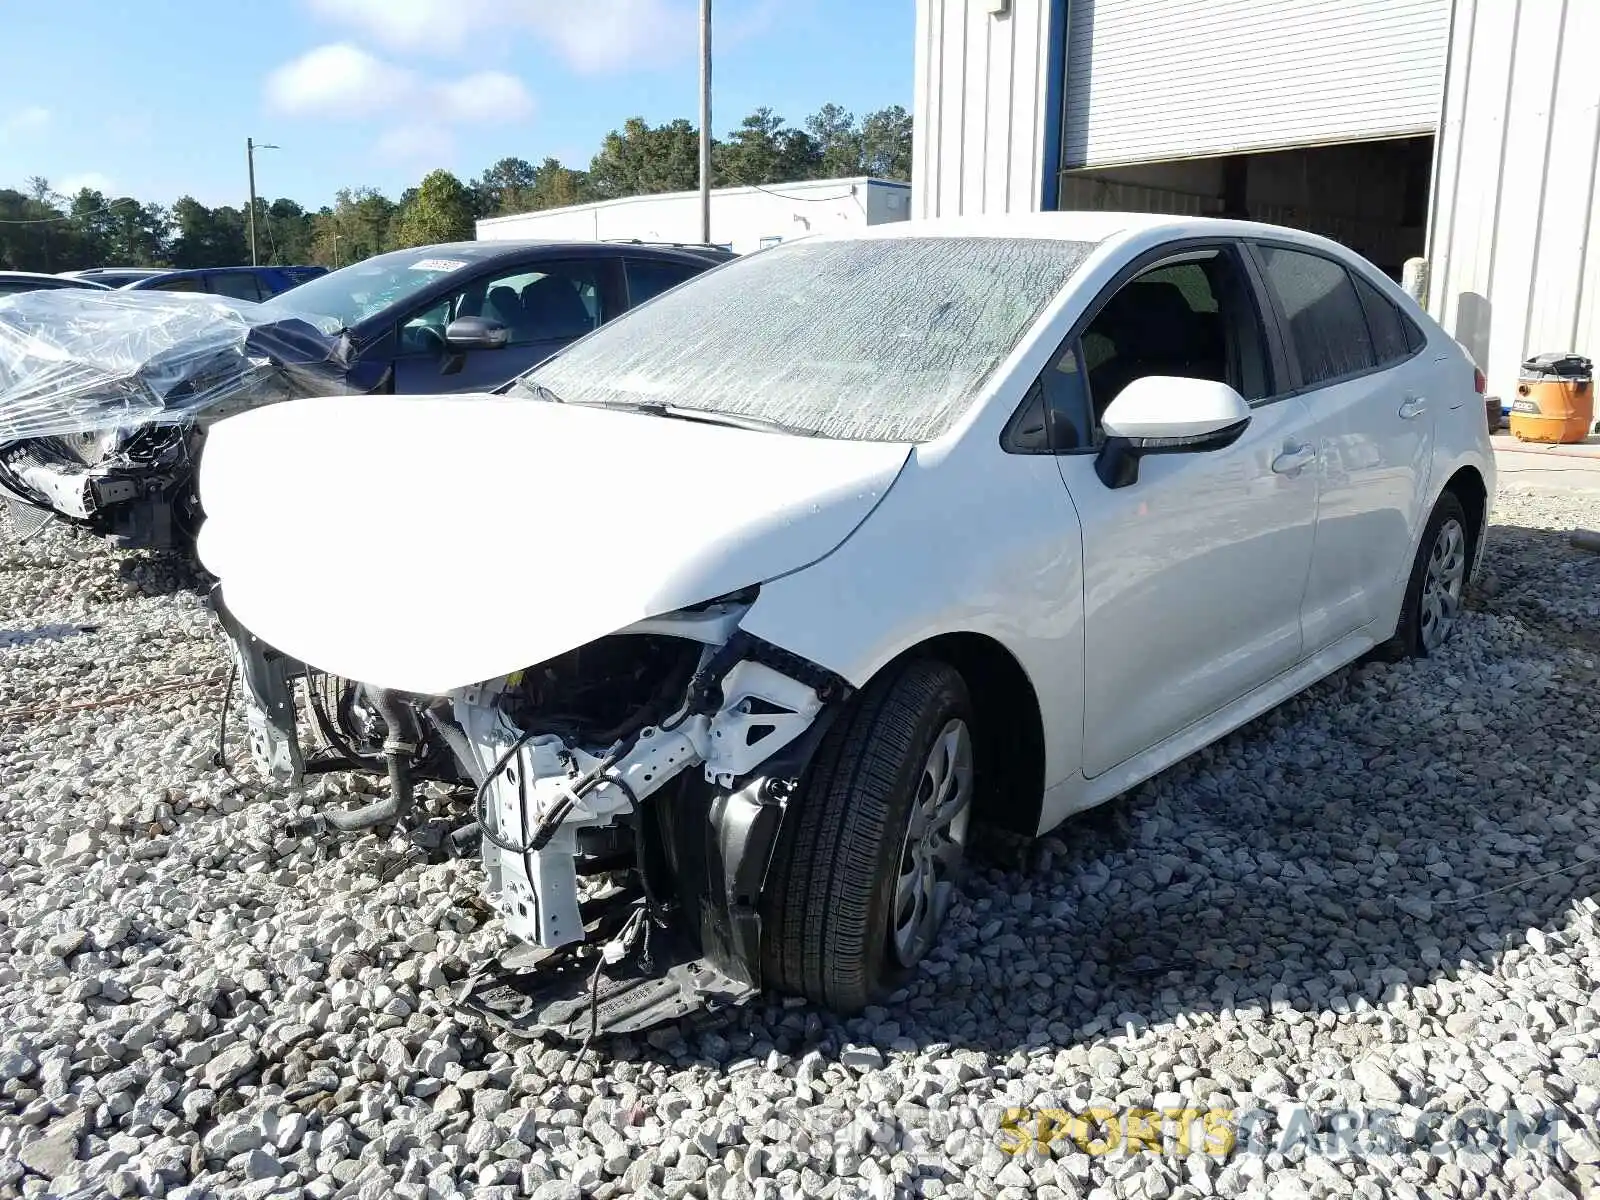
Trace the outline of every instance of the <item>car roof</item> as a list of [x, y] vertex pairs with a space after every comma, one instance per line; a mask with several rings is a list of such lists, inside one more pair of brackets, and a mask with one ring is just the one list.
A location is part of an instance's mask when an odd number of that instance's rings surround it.
[[681, 259], [691, 259], [703, 263], [714, 248], [635, 241], [580, 239], [496, 239], [437, 244], [408, 248], [414, 253], [429, 256], [446, 256], [480, 262], [499, 257], [546, 251], [570, 253], [597, 254], [646, 253]]
[[1285, 240], [1337, 251], [1353, 257], [1353, 252], [1335, 242], [1303, 230], [1257, 222], [1222, 218], [1089, 210], [918, 219], [831, 231], [789, 241], [787, 246], [812, 241], [900, 239], [926, 237], [1048, 239], [1097, 243], [1132, 239], [1151, 241], [1189, 237], [1249, 237]]

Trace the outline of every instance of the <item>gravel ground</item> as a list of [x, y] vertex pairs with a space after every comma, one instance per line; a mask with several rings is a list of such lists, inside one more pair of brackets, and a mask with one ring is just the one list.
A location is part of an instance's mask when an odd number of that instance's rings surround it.
[[[501, 936], [477, 905], [473, 865], [409, 866], [372, 837], [319, 852], [279, 832], [295, 805], [211, 765], [225, 664], [200, 594], [172, 565], [59, 537], [0, 547], [0, 1195], [231, 1197], [893, 1196], [1192, 1197], [1600, 1195], [1600, 914], [1600, 755], [1591, 702], [1600, 650], [1600, 558], [1567, 548], [1567, 528], [1600, 525], [1600, 500], [1516, 490], [1501, 496], [1481, 595], [1449, 652], [1426, 664], [1354, 667], [1037, 847], [1027, 869], [975, 874], [933, 959], [907, 991], [848, 1023], [802, 1006], [756, 1005], [709, 1031], [669, 1031], [589, 1055], [481, 1036], [457, 1020], [442, 989], [493, 957]], [[1070, 1139], [1010, 1154], [1005, 1111], [1141, 1108], [1251, 1109], [1231, 1151], [1199, 1136], [1164, 1153], [1083, 1153]], [[1297, 1135], [1334, 1129], [1347, 1107], [1387, 1110], [1405, 1143], [1330, 1154]], [[1559, 1116], [1552, 1139], [1508, 1150], [1463, 1109]]]

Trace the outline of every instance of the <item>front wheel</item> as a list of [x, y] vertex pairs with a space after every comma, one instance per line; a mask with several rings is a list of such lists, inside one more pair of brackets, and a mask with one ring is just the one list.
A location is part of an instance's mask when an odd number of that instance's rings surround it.
[[1425, 528], [1406, 589], [1402, 612], [1394, 637], [1384, 647], [1391, 657], [1428, 657], [1438, 652], [1452, 635], [1458, 623], [1468, 576], [1472, 541], [1465, 510], [1453, 491], [1442, 494]]
[[913, 660], [893, 669], [868, 686], [826, 735], [810, 770], [785, 815], [763, 897], [763, 971], [767, 984], [845, 1013], [857, 1011], [878, 994], [900, 984], [932, 946], [950, 906], [964, 858], [974, 785], [972, 721], [967, 690], [959, 672], [935, 660]]

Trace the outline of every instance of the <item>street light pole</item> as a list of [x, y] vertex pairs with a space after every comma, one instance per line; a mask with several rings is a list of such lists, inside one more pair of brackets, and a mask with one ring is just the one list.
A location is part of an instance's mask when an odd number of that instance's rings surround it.
[[711, 158], [712, 139], [711, 128], [711, 39], [712, 35], [711, 14], [711, 0], [700, 0], [700, 48], [701, 60], [700, 83], [700, 137], [699, 154], [701, 225], [701, 242], [710, 244], [711, 240], [710, 192], [712, 171]]
[[278, 149], [277, 145], [267, 144], [256, 145], [251, 137], [247, 137], [247, 163], [249, 183], [249, 211], [248, 220], [251, 266], [257, 265], [256, 211], [257, 207], [253, 158], [256, 149]]

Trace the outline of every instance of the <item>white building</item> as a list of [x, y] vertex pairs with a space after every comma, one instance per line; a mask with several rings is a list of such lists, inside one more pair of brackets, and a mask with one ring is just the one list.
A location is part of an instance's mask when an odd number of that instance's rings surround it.
[[[712, 190], [711, 196], [711, 241], [743, 254], [806, 234], [908, 219], [911, 185], [860, 177]], [[630, 197], [479, 220], [476, 235], [479, 240], [560, 238], [631, 239], [653, 242], [695, 243], [701, 241], [701, 195], [693, 191]]]
[[1089, 208], [1244, 216], [1323, 232], [1353, 247], [1398, 277], [1405, 259], [1423, 255], [1429, 264], [1428, 308], [1485, 368], [1492, 394], [1509, 397], [1522, 358], [1548, 349], [1600, 355], [1600, 253], [1589, 253], [1600, 145], [1600, 8], [1596, 0], [917, 0], [913, 216]]

